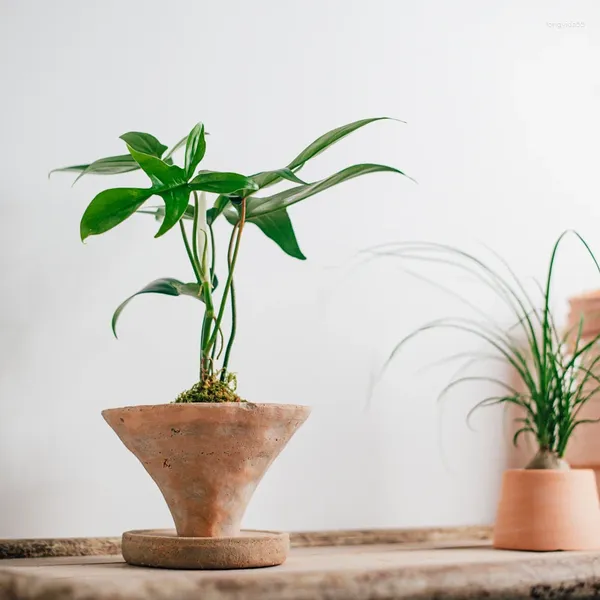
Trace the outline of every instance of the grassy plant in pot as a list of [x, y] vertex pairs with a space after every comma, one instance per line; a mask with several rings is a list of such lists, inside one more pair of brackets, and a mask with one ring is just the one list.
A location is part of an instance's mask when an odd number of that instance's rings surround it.
[[[182, 241], [182, 253], [189, 261], [191, 282], [165, 277], [151, 282], [120, 305], [114, 313], [112, 324], [115, 335], [118, 318], [135, 295], [151, 293], [195, 298], [202, 315], [197, 383], [170, 404], [134, 406], [104, 410], [103, 416], [129, 450], [134, 453], [161, 490], [175, 522], [176, 535], [163, 532], [129, 532], [123, 535], [123, 553], [128, 562], [150, 566], [222, 568], [275, 565], [286, 559], [288, 535], [265, 532], [240, 532], [240, 523], [247, 504], [264, 473], [308, 415], [309, 407], [280, 404], [254, 404], [241, 399], [236, 390], [236, 379], [229, 366], [237, 325], [236, 297], [234, 275], [243, 233], [252, 223], [291, 257], [303, 259], [288, 212], [288, 207], [350, 179], [374, 172], [403, 173], [392, 167], [376, 164], [357, 164], [311, 184], [302, 180], [298, 173], [305, 163], [354, 131], [383, 118], [373, 118], [354, 122], [333, 130], [318, 138], [283, 168], [245, 176], [238, 173], [197, 170], [207, 150], [204, 126], [200, 123], [170, 151], [150, 133], [130, 132], [121, 136], [128, 154], [103, 158], [91, 163], [57, 170], [84, 174], [115, 175], [140, 169], [151, 179], [148, 188], [113, 188], [100, 192], [86, 208], [81, 221], [81, 240], [109, 231], [136, 213], [152, 214], [161, 222], [156, 237], [178, 233]], [[232, 225], [223, 253], [227, 267], [225, 274], [217, 278], [215, 258], [220, 249], [217, 238], [217, 219]], [[269, 195], [261, 191], [277, 183], [288, 184], [288, 189]], [[184, 166], [177, 166], [172, 159], [176, 150], [185, 147]], [[145, 204], [153, 195], [163, 200], [159, 207]], [[216, 194], [211, 206], [207, 205], [206, 193]]]
[[[516, 445], [523, 434], [530, 434], [536, 441], [537, 451], [525, 468], [505, 470], [494, 533], [494, 544], [497, 548], [538, 551], [600, 549], [600, 512], [594, 472], [586, 469], [571, 469], [564, 457], [570, 439], [577, 428], [593, 422], [580, 416], [581, 411], [600, 388], [600, 381], [594, 373], [594, 364], [600, 360], [594, 348], [600, 340], [600, 335], [583, 339], [581, 320], [574, 329], [562, 333], [557, 327], [551, 309], [551, 291], [556, 255], [566, 232], [559, 237], [553, 248], [544, 287], [537, 287], [534, 296], [504, 261], [495, 269], [471, 254], [449, 246], [431, 243], [399, 244], [375, 249], [376, 254], [444, 265], [488, 287], [502, 304], [508, 308], [514, 320], [512, 327], [504, 328], [465, 296], [427, 279], [432, 284], [457, 298], [476, 314], [476, 318], [444, 318], [427, 323], [403, 339], [392, 352], [390, 360], [415, 336], [434, 329], [458, 331], [471, 335], [488, 346], [488, 351], [461, 352], [448, 359], [465, 361], [439, 397], [464, 384], [484, 381], [498, 386], [500, 393], [480, 401], [474, 408], [494, 405], [517, 406], [522, 412], [513, 441]], [[519, 381], [518, 389], [501, 379], [481, 374], [472, 376], [470, 370], [487, 362], [509, 364]], [[575, 234], [599, 269], [595, 257], [583, 239]]]

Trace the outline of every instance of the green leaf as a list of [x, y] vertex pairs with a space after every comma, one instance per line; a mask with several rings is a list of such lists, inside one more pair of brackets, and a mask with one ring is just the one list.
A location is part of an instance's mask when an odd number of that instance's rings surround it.
[[88, 162], [88, 164], [68, 166], [67, 167], [57, 168], [52, 170], [47, 174], [49, 179], [53, 173], [62, 172], [80, 172], [85, 171], [90, 165]]
[[216, 199], [212, 208], [207, 211], [207, 224], [212, 225], [216, 219], [230, 203], [230, 198], [227, 196], [221, 195]]
[[159, 140], [150, 134], [141, 132], [127, 132], [119, 137], [130, 147], [139, 152], [160, 158], [167, 149], [167, 147], [159, 142]]
[[257, 190], [258, 188], [254, 181], [250, 178], [237, 173], [206, 171], [201, 172], [189, 182], [189, 187], [193, 190], [198, 190], [221, 194], [233, 194], [242, 190]]
[[111, 175], [124, 173], [137, 170], [139, 166], [130, 154], [123, 155], [108, 157], [99, 159], [89, 164], [70, 166], [52, 170], [49, 174], [49, 178], [54, 172], [78, 172], [81, 174], [76, 178], [74, 183], [78, 181], [82, 176], [90, 174], [103, 175]]
[[256, 182], [260, 189], [269, 185], [273, 185], [273, 184], [283, 180], [288, 180], [296, 183], [305, 184], [308, 183], [302, 180], [290, 169], [288, 167], [270, 171], [261, 172], [251, 176], [254, 181]]
[[88, 206], [82, 218], [80, 226], [81, 240], [85, 240], [88, 236], [101, 234], [113, 228], [135, 213], [148, 198], [154, 194], [154, 190], [150, 189], [130, 188], [112, 188], [99, 193]]
[[183, 295], [190, 296], [202, 301], [200, 293], [201, 287], [196, 283], [184, 283], [172, 278], [161, 278], [150, 283], [121, 303], [114, 313], [112, 320], [112, 331], [117, 338], [116, 327], [119, 318], [122, 312], [129, 302], [135, 297], [141, 294], [152, 293], [156, 293], [173, 296], [178, 296]]
[[378, 117], [365, 119], [353, 122], [337, 128], [330, 131], [320, 137], [303, 150], [288, 166], [292, 170], [300, 167], [310, 159], [316, 156], [351, 133], [364, 126], [377, 121], [384, 120], [391, 120], [400, 121], [389, 117]]
[[165, 203], [164, 218], [158, 232], [155, 236], [157, 238], [163, 235], [179, 222], [186, 211], [188, 206], [190, 191], [187, 186], [180, 186], [159, 193]]
[[167, 164], [159, 158], [136, 150], [128, 144], [128, 148], [132, 156], [142, 169], [150, 178], [154, 186], [166, 188], [170, 188], [185, 184], [187, 180], [185, 176], [185, 172], [179, 166]]
[[206, 149], [206, 144], [204, 132], [204, 126], [202, 123], [198, 123], [192, 130], [187, 138], [185, 158], [185, 174], [188, 179], [193, 175], [198, 165], [204, 157]]
[[[382, 120], [392, 120], [402, 122], [400, 120], [388, 117], [378, 117], [372, 118], [364, 119], [350, 123], [332, 130], [319, 137], [302, 151], [298, 156], [287, 165], [287, 168], [292, 171], [302, 168], [305, 163], [330, 147], [351, 133], [371, 123]], [[260, 173], [253, 177], [260, 189], [274, 184], [281, 180], [281, 176], [275, 171]]]
[[378, 172], [391, 172], [406, 175], [399, 170], [385, 165], [371, 164], [358, 164], [347, 168], [333, 175], [315, 183], [297, 186], [269, 197], [250, 197], [247, 201], [247, 219], [266, 215], [285, 208], [289, 206], [341, 183], [362, 175]]
[[[272, 240], [287, 254], [293, 257], [304, 261], [306, 257], [302, 252], [299, 247], [289, 215], [286, 209], [282, 209], [264, 216], [254, 217], [247, 220], [247, 222], [255, 224], [266, 236]], [[237, 211], [231, 207], [227, 207], [224, 212], [226, 218], [230, 224], [235, 225], [238, 221], [239, 217]]]
[[177, 142], [165, 156], [163, 160], [167, 162], [171, 159], [172, 155], [183, 146], [186, 144], [188, 136], [184, 136], [182, 139]]

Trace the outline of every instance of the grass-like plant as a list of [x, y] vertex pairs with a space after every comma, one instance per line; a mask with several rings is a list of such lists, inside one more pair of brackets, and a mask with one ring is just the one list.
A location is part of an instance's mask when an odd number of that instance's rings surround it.
[[[511, 312], [516, 321], [510, 328], [504, 328], [465, 296], [425, 278], [430, 283], [457, 298], [477, 314], [476, 318], [443, 318], [429, 322], [403, 338], [394, 348], [386, 363], [386, 368], [410, 340], [429, 330], [442, 329], [466, 332], [483, 341], [491, 352], [471, 351], [458, 353], [448, 359], [465, 361], [440, 394], [440, 399], [457, 386], [476, 381], [493, 383], [501, 389], [502, 393], [480, 400], [468, 414], [480, 407], [502, 404], [518, 406], [522, 413], [512, 442], [516, 445], [523, 434], [530, 433], [535, 439], [539, 450], [525, 468], [532, 469], [564, 469], [570, 467], [564, 458], [568, 443], [578, 426], [596, 421], [580, 417], [581, 410], [600, 390], [600, 379], [597, 374], [600, 361], [599, 335], [590, 339], [582, 339], [583, 321], [581, 317], [577, 328], [561, 331], [556, 325], [551, 309], [551, 290], [557, 252], [563, 239], [568, 232], [564, 232], [554, 244], [544, 287], [538, 285], [536, 296], [532, 295], [506, 262], [499, 259], [502, 267], [494, 268], [469, 253], [447, 245], [432, 243], [405, 243], [383, 246], [374, 250], [375, 254], [444, 265], [471, 276], [489, 288]], [[496, 377], [466, 375], [473, 366], [489, 360], [509, 364], [515, 372], [520, 385], [513, 385]], [[600, 266], [589, 246], [580, 235], [573, 231], [599, 271]]]
[[[283, 168], [259, 172], [249, 176], [233, 172], [197, 170], [206, 153], [206, 138], [204, 125], [199, 123], [170, 150], [149, 133], [129, 132], [119, 137], [126, 145], [128, 153], [55, 170], [78, 173], [77, 180], [86, 175], [116, 175], [141, 169], [150, 179], [151, 186], [143, 188], [110, 188], [96, 195], [83, 214], [80, 227], [81, 240], [107, 232], [137, 213], [152, 214], [162, 223], [155, 237], [160, 237], [178, 226], [182, 241], [194, 278], [192, 282], [183, 282], [173, 278], [161, 278], [153, 281], [123, 302], [115, 311], [112, 321], [113, 333], [120, 315], [129, 302], [138, 294], [157, 293], [172, 296], [190, 296], [202, 302], [203, 317], [200, 339], [199, 382], [179, 396], [176, 402], [216, 402], [239, 401], [234, 374], [229, 371], [229, 361], [237, 330], [237, 316], [234, 274], [245, 224], [253, 224], [290, 256], [302, 260], [306, 258], [300, 249], [288, 212], [290, 206], [353, 178], [376, 172], [404, 173], [395, 168], [379, 164], [355, 164], [319, 181], [308, 183], [297, 175], [306, 163], [351, 133], [373, 122], [390, 119], [385, 117], [360, 120], [332, 130], [315, 140]], [[227, 272], [220, 286], [216, 271], [217, 242], [213, 225], [221, 216], [232, 226], [226, 250]], [[272, 195], [256, 195], [261, 191], [280, 182], [290, 182], [296, 185]], [[226, 340], [223, 332], [224, 318], [228, 303], [231, 311], [230, 329]], [[173, 157], [176, 151], [184, 146], [185, 150], [184, 166], [174, 164]], [[164, 204], [158, 207], [148, 208], [145, 203], [153, 196], [159, 196]], [[209, 208], [206, 193], [216, 194], [216, 198]]]

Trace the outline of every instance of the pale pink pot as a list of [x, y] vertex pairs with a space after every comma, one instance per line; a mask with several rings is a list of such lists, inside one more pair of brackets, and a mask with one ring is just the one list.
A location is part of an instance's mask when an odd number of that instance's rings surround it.
[[501, 496], [495, 524], [493, 541], [494, 547], [502, 549], [540, 551], [575, 550], [591, 550], [600, 549], [600, 507], [593, 470], [533, 470], [515, 469], [506, 471], [503, 476]]
[[252, 494], [268, 468], [310, 413], [310, 407], [295, 405], [235, 403], [190, 403], [124, 407], [105, 410], [102, 415], [124, 444], [139, 460], [162, 492], [173, 517], [178, 535], [186, 537], [212, 537], [235, 536], [240, 535], [240, 523]]

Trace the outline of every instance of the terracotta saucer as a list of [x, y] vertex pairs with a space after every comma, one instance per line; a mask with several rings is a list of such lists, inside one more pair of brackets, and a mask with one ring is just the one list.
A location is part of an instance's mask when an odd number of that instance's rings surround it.
[[274, 566], [284, 563], [289, 549], [289, 535], [285, 533], [265, 531], [242, 531], [238, 537], [179, 537], [174, 530], [138, 530], [123, 533], [122, 551], [125, 561], [131, 565], [175, 569], [237, 569]]

